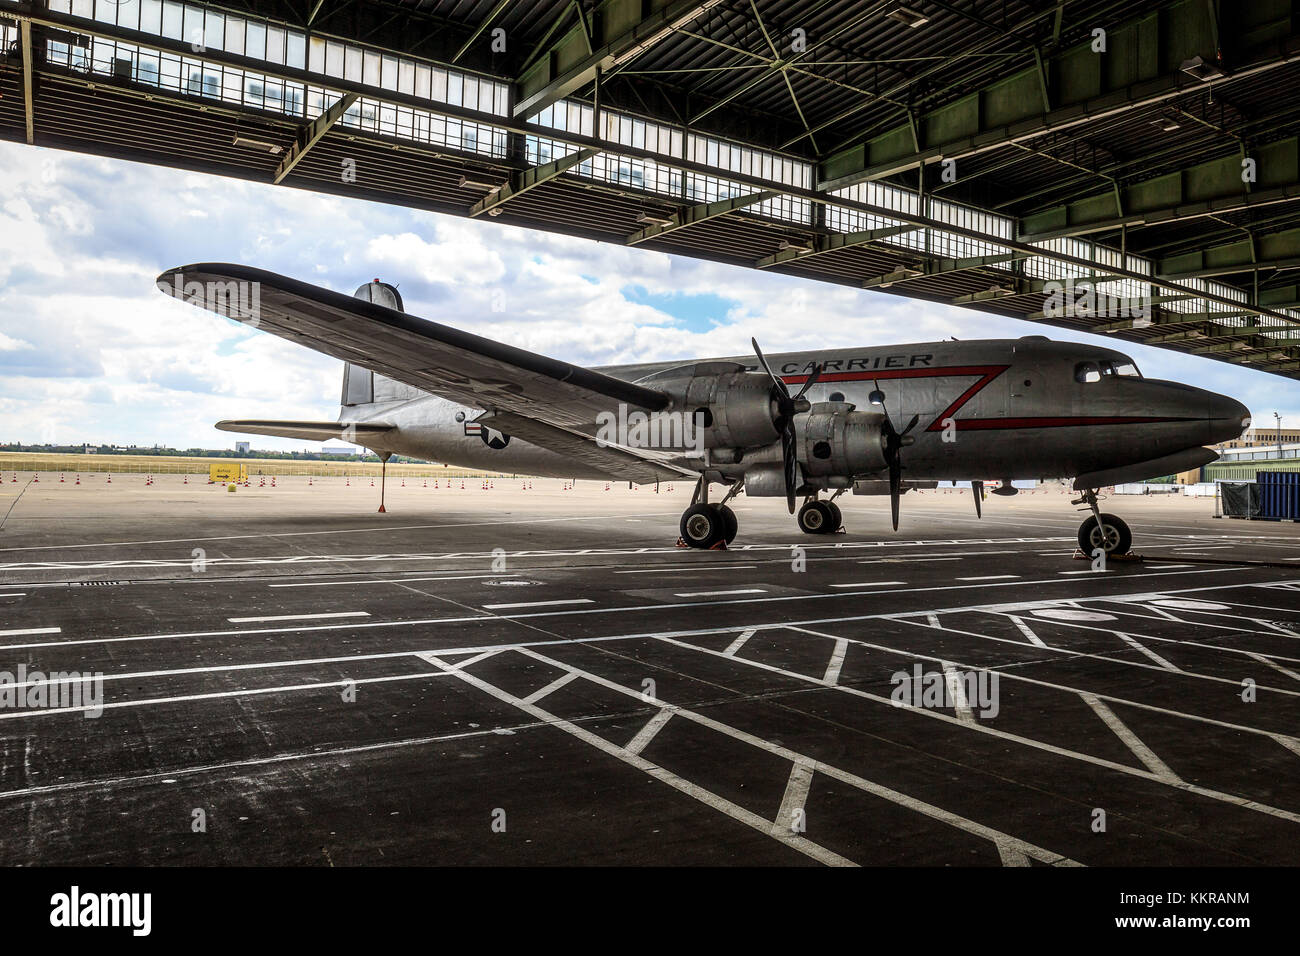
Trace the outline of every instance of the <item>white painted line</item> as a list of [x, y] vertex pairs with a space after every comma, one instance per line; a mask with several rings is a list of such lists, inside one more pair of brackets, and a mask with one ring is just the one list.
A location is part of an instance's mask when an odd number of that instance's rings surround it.
[[488, 604], [482, 605], [486, 610], [499, 610], [519, 608], [540, 607], [595, 603], [589, 599], [566, 599], [546, 601]]
[[937, 614], [931, 613], [926, 614], [927, 625], [933, 628], [940, 628], [940, 622]]
[[577, 675], [571, 672], [566, 672], [560, 677], [523, 699], [528, 703], [535, 703], [539, 701], [577, 678]]
[[12, 593], [0, 594], [0, 598], [11, 598], [22, 597], [26, 596], [25, 592], [20, 593]]
[[1300, 740], [1280, 734], [1272, 736], [1276, 741], [1284, 747], [1300, 757]]
[[861, 582], [837, 584], [831, 584], [830, 587], [835, 588], [852, 588], [875, 587], [903, 585], [907, 583], [903, 581], [873, 581], [871, 582]]
[[48, 627], [46, 628], [14, 629], [12, 630], [0, 630], [0, 637], [41, 634], [54, 634], [61, 633], [61, 627]]
[[1161, 666], [1168, 670], [1176, 672], [1181, 672], [1181, 668], [1179, 668], [1167, 660], [1143, 645], [1131, 636], [1122, 632], [1114, 631], [1115, 635], [1119, 637], [1127, 644], [1142, 653]]
[[1144, 567], [1155, 569], [1164, 570], [1179, 569], [1195, 567], [1195, 565], [1185, 564], [1154, 564], [1148, 563]]
[[948, 661], [939, 661], [942, 667], [949, 696], [951, 697], [957, 718], [964, 723], [975, 723], [975, 719], [966, 696], [962, 677], [953, 663]]
[[283, 621], [363, 617], [370, 617], [369, 612], [358, 611], [354, 612], [337, 612], [291, 615], [242, 617], [234, 617], [226, 619], [231, 623], [249, 623]]
[[[455, 672], [456, 677], [503, 702], [514, 706], [551, 727], [564, 731], [602, 752], [634, 767], [719, 812], [752, 828], [773, 836], [793, 849], [827, 865], [854, 865], [852, 861], [794, 833], [772, 834], [770, 821], [643, 758], [626, 747], [620, 747], [571, 722], [525, 702], [470, 674]], [[609, 683], [584, 672], [585, 677], [602, 684]], [[545, 662], [574, 670], [556, 661], [544, 658]], [[436, 657], [429, 660], [436, 665]], [[620, 690], [626, 689], [613, 685]]]
[[[809, 766], [817, 772], [918, 813], [996, 843], [1001, 840], [1017, 851], [1049, 865], [1079, 865], [1075, 861], [954, 813], [825, 763], [697, 712], [679, 707], [675, 712], [682, 718], [797, 764]], [[849, 861], [785, 828], [774, 827], [770, 822], [765, 825], [770, 835], [817, 859], [851, 865]], [[640, 692], [520, 646], [519, 651], [551, 665], [578, 671], [583, 677], [609, 689], [633, 697], [640, 697]], [[744, 810], [744, 818], [735, 813], [730, 804], [725, 808], [710, 804], [747, 824], [754, 815]], [[601, 738], [588, 734], [592, 743], [608, 753], [618, 749]], [[643, 768], [662, 781], [668, 772], [652, 764]], [[502, 700], [515, 701], [492, 686], [478, 684]], [[555, 726], [569, 723], [542, 712], [532, 714], [547, 719]], [[698, 651], [707, 649], [682, 645]], [[474, 681], [471, 676], [465, 674], [465, 680]], [[715, 800], [721, 799], [704, 791]]]
[[1164, 782], [1176, 785], [1182, 782], [1179, 777], [1123, 723], [1113, 710], [1094, 695], [1087, 692], [1080, 692], [1080, 696], [1148, 769]]
[[754, 569], [758, 565], [708, 565], [702, 564], [688, 567], [668, 568], [657, 568], [630, 570], [615, 570], [614, 574], [650, 574], [673, 573], [694, 572], [739, 569]]
[[1000, 841], [996, 845], [1003, 867], [1029, 867], [1031, 863], [1028, 857]]
[[646, 723], [627, 746], [626, 750], [634, 755], [639, 755], [664, 726], [673, 714], [675, 708], [669, 707], [663, 707]]
[[803, 827], [804, 808], [813, 777], [813, 765], [806, 761], [796, 761], [793, 765], [783, 797], [782, 802], [773, 825], [774, 831], [801, 832]]
[[1283, 674], [1296, 680], [1300, 680], [1300, 673], [1281, 666], [1276, 662], [1261, 654], [1251, 652], [1247, 652], [1247, 656], [1273, 668]]
[[1035, 633], [1023, 619], [1017, 616], [1008, 614], [1008, 616], [1024, 636], [1034, 645], [1045, 648], [1047, 647], [1046, 643]]
[[848, 639], [841, 638], [835, 641], [835, 647], [823, 679], [828, 686], [835, 686], [838, 682], [848, 647]]
[[756, 630], [755, 628], [750, 628], [743, 631], [723, 652], [725, 656], [734, 656], [754, 634]]
[[676, 593], [675, 596], [684, 598], [709, 597], [748, 594], [755, 594], [766, 593], [766, 589], [758, 588], [753, 588], [749, 589], [743, 589], [719, 591], [690, 592], [682, 593]]
[[1002, 574], [1000, 575], [972, 576], [962, 577], [957, 577], [956, 580], [963, 581], [979, 581], [1002, 580], [1018, 579], [1021, 575], [1009, 574]]
[[1056, 572], [1059, 574], [1066, 575], [1072, 575], [1100, 573], [1106, 573], [1100, 569], [1096, 570], [1090, 568], [1088, 569]]
[[339, 587], [351, 585], [362, 585], [395, 583], [400, 584], [414, 582], [439, 581], [453, 581], [477, 579], [489, 577], [494, 578], [507, 578], [512, 576], [516, 573], [485, 573], [479, 574], [449, 576], [407, 577], [401, 578], [357, 580], [278, 584], [268, 584], [270, 588]]

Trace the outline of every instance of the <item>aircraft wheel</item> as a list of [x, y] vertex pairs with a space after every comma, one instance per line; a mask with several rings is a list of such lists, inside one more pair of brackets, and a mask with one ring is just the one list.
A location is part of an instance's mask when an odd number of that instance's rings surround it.
[[1090, 516], [1081, 524], [1078, 534], [1079, 548], [1090, 556], [1096, 548], [1102, 548], [1106, 554], [1126, 554], [1130, 550], [1132, 542], [1132, 532], [1123, 520], [1112, 514], [1100, 513], [1102, 529], [1099, 529], [1096, 518]]
[[707, 549], [724, 539], [727, 527], [725, 517], [715, 506], [698, 504], [688, 509], [681, 518], [680, 531], [682, 540], [692, 548]]
[[731, 544], [738, 532], [738, 520], [733, 510], [728, 506], [720, 504], [715, 506], [722, 519], [724, 532], [723, 539], [727, 544]]
[[800, 530], [809, 534], [829, 534], [838, 528], [832, 506], [825, 502], [819, 501], [810, 501], [801, 508], [797, 515], [797, 520]]
[[827, 529], [827, 533], [833, 533], [839, 530], [843, 524], [843, 519], [841, 509], [833, 502], [827, 502], [827, 506], [831, 513], [831, 520]]

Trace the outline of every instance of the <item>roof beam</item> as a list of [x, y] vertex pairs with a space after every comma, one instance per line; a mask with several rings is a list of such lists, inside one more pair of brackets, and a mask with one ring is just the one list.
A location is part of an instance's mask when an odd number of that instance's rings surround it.
[[32, 25], [29, 20], [24, 19], [19, 22], [23, 81], [22, 85], [25, 117], [25, 129], [26, 143], [34, 146], [34, 106], [31, 31]]
[[[1109, 57], [1105, 69], [1087, 41], [1052, 57], [1052, 72], [1078, 77], [1077, 88], [1101, 88], [1101, 93], [1066, 103], [1051, 111], [1041, 111], [1041, 72], [1034, 64], [988, 87], [916, 118], [922, 145], [916, 147], [907, 121], [827, 157], [819, 166], [818, 189], [833, 190], [900, 173], [934, 161], [959, 159], [1161, 103], [1205, 87], [1202, 81], [1180, 71], [1155, 76], [1159, 63], [1178, 63], [1197, 54], [1210, 58], [1214, 51], [1198, 47], [1204, 33], [1185, 23], [1182, 29], [1158, 30], [1161, 11], [1145, 13], [1107, 30], [1110, 44], [1118, 45], [1122, 37], [1135, 51], [1131, 64]], [[1294, 61], [1300, 54], [1300, 38], [1291, 37], [1251, 60], [1235, 65], [1224, 83], [1265, 72]], [[1208, 4], [1180, 4], [1177, 15], [1192, 18], [1211, 16]]]
[[550, 180], [554, 179], [566, 171], [591, 159], [601, 151], [594, 149], [581, 149], [575, 152], [515, 174], [511, 177], [510, 182], [506, 183], [478, 202], [471, 208], [470, 217], [476, 217], [486, 212], [491, 213], [512, 199]]
[[508, 4], [512, 0], [500, 0], [497, 4], [488, 14], [452, 57], [449, 63], [454, 64], [465, 54]]
[[[540, 54], [528, 72], [517, 81], [513, 117], [523, 117], [533, 115], [593, 81], [598, 72], [605, 73], [628, 62], [668, 37], [676, 30], [718, 4], [722, 0], [676, 0], [642, 18], [642, 0], [609, 0], [602, 7], [601, 29], [607, 33], [601, 46], [592, 51], [588, 47], [589, 40], [581, 21], [558, 39], [553, 46]], [[623, 26], [631, 20], [632, 27]]]
[[944, 258], [931, 260], [919, 269], [902, 269], [863, 280], [862, 287], [868, 289], [880, 287], [887, 288], [899, 283], [1019, 261], [1031, 258], [1029, 253], [1006, 253], [1002, 254], [958, 259]]
[[823, 255], [842, 249], [875, 244], [884, 239], [910, 232], [923, 228], [915, 225], [900, 225], [847, 233], [835, 233], [817, 236], [811, 248], [792, 248], [781, 250], [754, 263], [755, 267], [762, 269]]
[[360, 97], [355, 93], [346, 93], [304, 128], [300, 131], [297, 139], [280, 162], [274, 175], [273, 182], [278, 185], [333, 126], [341, 120], [346, 112]]
[[1030, 242], [1116, 230], [1120, 228], [1176, 222], [1287, 203], [1300, 199], [1300, 178], [1297, 174], [1296, 152], [1300, 145], [1300, 137], [1293, 136], [1251, 150], [1259, 178], [1258, 183], [1244, 183], [1242, 157], [1235, 153], [1124, 187], [1101, 190], [1089, 196], [1043, 210], [1021, 219], [1020, 238]]
[[776, 197], [781, 193], [774, 191], [763, 191], [754, 193], [687, 207], [676, 212], [665, 223], [655, 223], [626, 237], [625, 244], [634, 245], [679, 230]]
[[1230, 242], [1196, 249], [1190, 252], [1160, 258], [1157, 263], [1157, 273], [1170, 280], [1211, 277], [1271, 269], [1286, 269], [1300, 267], [1300, 227], [1275, 232], [1243, 238]]

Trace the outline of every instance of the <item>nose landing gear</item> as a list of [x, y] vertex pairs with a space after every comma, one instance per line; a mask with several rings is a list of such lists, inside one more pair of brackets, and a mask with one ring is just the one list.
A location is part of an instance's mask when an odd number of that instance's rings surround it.
[[1090, 557], [1098, 548], [1108, 556], [1128, 555], [1132, 544], [1132, 534], [1130, 528], [1122, 519], [1112, 514], [1100, 512], [1095, 489], [1084, 489], [1080, 498], [1071, 503], [1076, 505], [1086, 503], [1093, 514], [1081, 524], [1078, 531], [1078, 542], [1080, 550]]

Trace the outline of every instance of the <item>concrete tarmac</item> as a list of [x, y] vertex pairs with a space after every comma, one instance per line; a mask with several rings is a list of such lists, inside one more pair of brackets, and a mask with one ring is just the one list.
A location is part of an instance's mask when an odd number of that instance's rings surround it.
[[1300, 537], [1295, 524], [1214, 519], [1212, 501], [1160, 496], [1111, 498], [1102, 505], [1130, 522], [1142, 560], [1094, 568], [1073, 556], [1080, 515], [1058, 489], [987, 500], [977, 520], [969, 490], [907, 493], [899, 533], [889, 530], [888, 499], [841, 497], [846, 533], [806, 537], [778, 500], [738, 498], [739, 536], [727, 551], [699, 552], [674, 547], [691, 488], [515, 478], [389, 481], [384, 515], [369, 480], [287, 478], [230, 492], [191, 477], [39, 475], [5, 473], [0, 491], [0, 665], [0, 864], [253, 864], [1232, 865], [1300, 863]]

